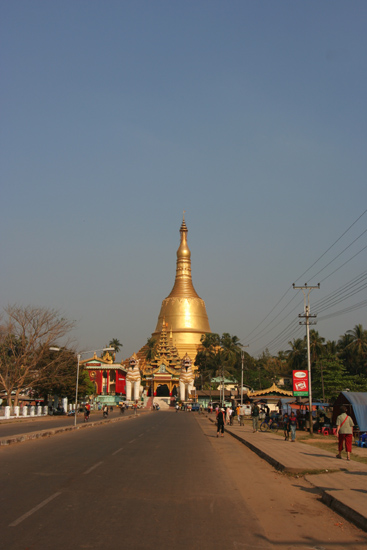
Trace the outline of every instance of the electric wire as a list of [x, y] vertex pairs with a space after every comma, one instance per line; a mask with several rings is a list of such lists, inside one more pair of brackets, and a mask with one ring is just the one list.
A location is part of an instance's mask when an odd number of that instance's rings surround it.
[[353, 305], [333, 313], [323, 316], [320, 317], [319, 320], [320, 321], [328, 319], [339, 316], [346, 313], [352, 312], [367, 306], [367, 300], [363, 301]]
[[[361, 233], [356, 239], [345, 248], [334, 258], [320, 270], [315, 274], [311, 277], [314, 278], [323, 271], [337, 259], [348, 249], [361, 237], [367, 232], [367, 229]], [[367, 246], [367, 245], [366, 245], [359, 253], [364, 250]]]
[[357, 276], [349, 282], [345, 284], [341, 287], [337, 289], [323, 298], [319, 300], [314, 303], [314, 307], [318, 307], [329, 301], [330, 299], [338, 296], [344, 292], [344, 291], [348, 290], [356, 285], [361, 282], [367, 279], [367, 271], [364, 272]]
[[346, 229], [343, 233], [323, 254], [302, 274], [296, 279], [296, 282], [300, 279], [326, 255], [342, 238], [359, 220], [361, 218], [366, 214], [367, 210], [367, 209]]
[[[292, 301], [293, 297], [272, 320], [256, 334], [257, 329], [266, 321], [286, 296], [291, 288], [288, 288], [272, 309], [252, 331], [247, 336], [244, 340], [249, 341], [249, 343], [253, 343], [257, 341], [274, 330], [275, 326], [266, 331], [279, 317]], [[349, 298], [360, 291], [364, 290], [364, 285], [354, 292], [346, 294], [338, 300], [336, 300], [338, 294], [341, 295], [349, 289], [357, 284], [358, 277], [339, 289], [329, 296], [328, 301], [335, 299], [328, 307], [321, 308], [319, 311], [324, 311]], [[308, 269], [295, 280], [297, 281], [309, 271], [331, 250], [366, 213], [367, 209], [342, 233], [342, 234]], [[344, 253], [360, 238], [367, 232], [367, 230], [365, 230], [358, 236], [333, 259], [313, 276], [314, 278], [323, 271]], [[367, 245], [350, 258], [332, 272], [322, 279], [322, 282], [329, 278], [340, 269], [351, 261], [367, 248]], [[266, 346], [262, 346], [262, 349], [267, 348], [273, 345], [281, 339], [283, 334], [289, 329], [292, 324], [291, 323], [269, 342]], [[282, 319], [278, 321], [276, 326], [278, 326], [297, 308], [294, 308]], [[327, 302], [323, 302], [324, 307]], [[288, 332], [287, 340], [290, 335]], [[254, 334], [252, 338], [249, 337]]]

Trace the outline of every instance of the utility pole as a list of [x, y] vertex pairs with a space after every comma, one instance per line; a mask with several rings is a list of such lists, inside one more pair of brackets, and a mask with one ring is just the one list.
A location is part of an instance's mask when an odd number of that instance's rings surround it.
[[299, 324], [306, 325], [307, 347], [308, 378], [309, 380], [309, 415], [310, 435], [313, 435], [312, 405], [312, 396], [311, 373], [311, 366], [310, 347], [309, 326], [317, 323], [315, 322], [310, 322], [309, 318], [316, 318], [316, 315], [310, 315], [310, 294], [313, 289], [320, 289], [320, 283], [316, 286], [308, 286], [307, 283], [303, 286], [296, 286], [293, 282], [293, 288], [296, 289], [302, 290], [304, 297], [304, 314], [299, 314], [299, 318], [305, 318], [305, 322], [300, 322]]
[[[244, 364], [244, 350], [241, 350], [241, 407], [243, 404], [243, 382]], [[249, 345], [242, 345], [243, 349], [245, 347], [249, 347]]]

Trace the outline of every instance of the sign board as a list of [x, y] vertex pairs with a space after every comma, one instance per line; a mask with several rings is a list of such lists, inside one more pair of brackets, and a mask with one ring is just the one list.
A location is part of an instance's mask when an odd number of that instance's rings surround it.
[[308, 370], [293, 370], [293, 396], [308, 396], [309, 389]]

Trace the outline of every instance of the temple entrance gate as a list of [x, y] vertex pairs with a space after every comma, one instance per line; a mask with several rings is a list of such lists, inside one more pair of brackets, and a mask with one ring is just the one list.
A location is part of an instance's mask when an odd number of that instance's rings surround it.
[[156, 392], [156, 396], [159, 397], [169, 397], [170, 395], [169, 389], [167, 385], [168, 384], [161, 384], [157, 386]]

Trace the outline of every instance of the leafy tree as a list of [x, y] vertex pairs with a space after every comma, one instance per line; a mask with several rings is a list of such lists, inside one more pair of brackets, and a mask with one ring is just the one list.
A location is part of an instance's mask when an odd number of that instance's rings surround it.
[[312, 383], [313, 395], [315, 398], [324, 399], [328, 402], [333, 402], [341, 391], [349, 390], [352, 391], [366, 391], [367, 383], [367, 379], [362, 377], [349, 375], [346, 368], [340, 359], [335, 356], [329, 355], [325, 355], [316, 362], [315, 367], [312, 372]]
[[216, 370], [218, 362], [217, 360], [216, 353], [220, 346], [220, 338], [218, 334], [214, 333], [205, 333], [201, 338], [201, 343], [199, 347], [198, 352], [196, 356], [194, 364], [199, 367], [199, 372], [206, 371], [211, 371], [212, 373]]
[[237, 370], [236, 366], [241, 351], [238, 337], [232, 336], [228, 333], [224, 333], [221, 338], [217, 333], [207, 333], [201, 337], [201, 344], [195, 359], [195, 365], [199, 367], [198, 372], [199, 376], [203, 375], [206, 380], [210, 380], [214, 377], [226, 377], [237, 378]]
[[[45, 397], [46, 399], [48, 395], [56, 395], [66, 397], [70, 400], [75, 400], [77, 365], [77, 356], [73, 350], [63, 349], [58, 352], [51, 351], [46, 349], [42, 359], [39, 364], [41, 368], [48, 372], [48, 376], [44, 377], [40, 380], [36, 379], [32, 385], [32, 395]], [[88, 373], [85, 369], [80, 369], [78, 383], [78, 399], [88, 395], [92, 395], [95, 391], [95, 387], [90, 381]]]
[[29, 306], [25, 307], [11, 305], [5, 308], [5, 321], [0, 332], [0, 389], [4, 390], [9, 404], [14, 400], [14, 405], [17, 405], [20, 393], [45, 379], [49, 376], [50, 368], [55, 360], [53, 357], [47, 365], [43, 360], [50, 346], [58, 345], [68, 334], [76, 323], [66, 320], [57, 310]]

